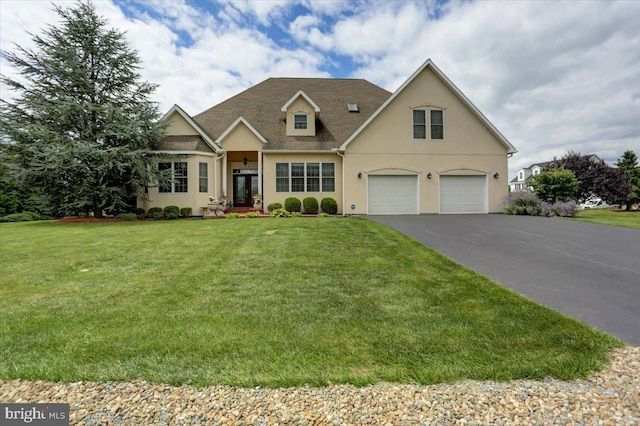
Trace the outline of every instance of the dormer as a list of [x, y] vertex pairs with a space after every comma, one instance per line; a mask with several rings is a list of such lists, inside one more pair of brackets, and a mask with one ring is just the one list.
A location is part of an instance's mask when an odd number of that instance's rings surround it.
[[301, 89], [281, 108], [282, 118], [286, 123], [286, 136], [316, 136], [316, 121], [319, 117], [320, 109], [316, 103], [307, 95]]
[[539, 165], [536, 165], [532, 167], [532, 175], [535, 176], [539, 175], [541, 173], [542, 169]]

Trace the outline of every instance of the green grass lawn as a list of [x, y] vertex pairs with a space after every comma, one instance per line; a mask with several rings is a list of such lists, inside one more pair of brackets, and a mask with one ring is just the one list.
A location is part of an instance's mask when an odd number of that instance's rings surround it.
[[519, 296], [393, 230], [367, 220], [339, 218], [294, 218], [282, 219], [194, 220], [118, 223], [78, 224], [35, 222], [0, 225], [0, 379], [41, 379], [57, 381], [125, 381], [136, 379], [175, 384], [255, 386], [271, 387], [341, 383], [361, 385], [383, 381], [424, 384], [464, 379], [573, 378], [584, 376], [608, 363], [607, 353], [622, 342]]
[[640, 229], [640, 211], [626, 211], [607, 209], [586, 209], [581, 211], [571, 219], [602, 224], [626, 227]]

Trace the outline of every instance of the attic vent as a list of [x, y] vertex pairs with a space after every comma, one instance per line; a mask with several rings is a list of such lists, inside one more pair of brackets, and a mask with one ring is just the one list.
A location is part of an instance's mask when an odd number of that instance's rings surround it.
[[359, 108], [357, 104], [358, 103], [347, 103], [348, 111], [351, 112], [355, 112], [353, 113], [359, 112]]

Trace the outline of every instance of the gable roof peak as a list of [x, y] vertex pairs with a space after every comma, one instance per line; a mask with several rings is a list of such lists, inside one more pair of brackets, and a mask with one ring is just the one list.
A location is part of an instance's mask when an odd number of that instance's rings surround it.
[[292, 97], [282, 106], [281, 111], [284, 119], [286, 115], [286, 112], [289, 107], [297, 98], [302, 97], [311, 105], [314, 110], [316, 119], [319, 117], [320, 110], [319, 106], [300, 88], [293, 97]]
[[179, 115], [195, 130], [210, 147], [215, 152], [219, 152], [223, 149], [209, 136], [205, 130], [192, 119], [190, 115], [185, 112], [178, 104], [174, 104], [169, 110], [168, 112], [164, 114], [160, 121], [165, 121], [175, 113]]

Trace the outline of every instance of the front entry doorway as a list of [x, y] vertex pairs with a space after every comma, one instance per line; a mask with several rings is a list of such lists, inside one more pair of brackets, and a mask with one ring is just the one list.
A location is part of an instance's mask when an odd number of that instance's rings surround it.
[[258, 194], [258, 174], [246, 174], [244, 170], [240, 170], [241, 173], [237, 173], [234, 169], [233, 182], [233, 207], [253, 207], [253, 195]]

